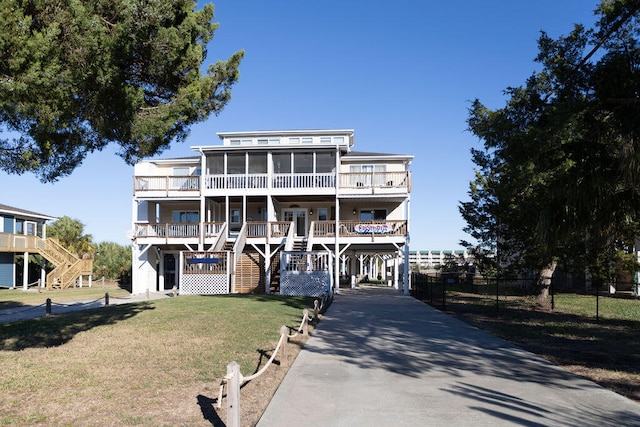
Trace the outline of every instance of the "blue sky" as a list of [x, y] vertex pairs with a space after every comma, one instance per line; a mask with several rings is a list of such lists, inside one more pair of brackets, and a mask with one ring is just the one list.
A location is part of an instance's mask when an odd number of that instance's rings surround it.
[[[347, 0], [308, 0], [286, 1], [215, 0], [215, 21], [221, 25], [208, 49], [208, 62], [228, 58], [235, 50], [246, 49], [239, 82], [234, 88], [232, 100], [221, 114], [193, 127], [187, 143], [174, 145], [159, 157], [193, 156], [192, 145], [220, 144], [215, 132], [288, 129], [355, 129], [355, 150], [414, 155], [411, 203], [411, 250], [458, 249], [460, 240], [469, 238], [461, 231], [465, 225], [458, 212], [459, 201], [464, 200], [473, 171], [469, 150], [481, 144], [466, 129], [467, 111], [475, 97], [493, 109], [504, 105], [503, 89], [521, 85], [537, 67], [533, 60], [537, 53], [537, 39], [542, 29], [554, 37], [570, 32], [574, 23], [593, 24], [596, 0], [485, 0], [411, 1]], [[128, 245], [127, 233], [132, 227], [132, 168], [115, 155], [116, 147], [112, 147], [89, 156], [73, 174], [52, 184], [43, 184], [32, 174], [17, 176], [0, 172], [1, 203], [54, 216], [68, 216], [80, 220], [96, 242], [111, 241]]]

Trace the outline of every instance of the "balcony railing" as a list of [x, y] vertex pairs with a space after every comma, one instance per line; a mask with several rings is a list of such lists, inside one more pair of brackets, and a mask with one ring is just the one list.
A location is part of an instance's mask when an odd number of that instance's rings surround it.
[[371, 188], [394, 189], [403, 189], [409, 192], [411, 191], [411, 176], [410, 171], [404, 171], [400, 172], [373, 172], [343, 173], [340, 174], [340, 189], [362, 189]]
[[[336, 173], [288, 173], [286, 174], [271, 174], [207, 175], [202, 178], [205, 190], [229, 190], [262, 189], [290, 190], [336, 189]], [[409, 170], [402, 172], [378, 172], [340, 173], [338, 180], [339, 191], [345, 191], [374, 190], [411, 192], [411, 175]], [[135, 176], [134, 181], [134, 191], [139, 192], [173, 192], [200, 191], [200, 176]]]
[[268, 178], [267, 174], [241, 174], [237, 175], [208, 175], [204, 177], [205, 189], [210, 190], [242, 189], [251, 188], [255, 189], [258, 188], [267, 188]]
[[291, 226], [291, 222], [278, 221], [276, 222], [247, 222], [247, 238], [283, 238], [287, 236], [288, 231]]
[[[389, 236], [406, 236], [407, 228], [407, 222], [403, 220], [380, 220], [368, 221], [348, 220], [339, 222], [340, 232], [340, 237]], [[139, 238], [200, 238], [200, 223], [136, 223], [135, 228], [135, 235]], [[292, 223], [284, 221], [268, 222], [251, 221], [246, 223], [246, 238], [286, 238]], [[314, 221], [313, 238], [335, 237], [335, 221]], [[204, 223], [204, 238], [218, 236], [224, 224], [220, 222]]]
[[200, 176], [136, 176], [134, 179], [134, 189], [136, 192], [141, 191], [199, 191], [200, 187]]
[[[135, 237], [162, 238], [200, 238], [200, 223], [139, 223], [135, 225]], [[214, 237], [218, 235], [223, 224], [222, 222], [204, 223], [204, 237]]]
[[[340, 237], [354, 237], [377, 236], [406, 236], [407, 232], [407, 221], [401, 220], [378, 220], [368, 221], [348, 220], [339, 222], [339, 233]], [[313, 233], [314, 238], [331, 237], [335, 237], [335, 221], [315, 221]]]
[[278, 189], [310, 189], [335, 188], [335, 173], [298, 173], [296, 174], [274, 174], [272, 181], [272, 187]]

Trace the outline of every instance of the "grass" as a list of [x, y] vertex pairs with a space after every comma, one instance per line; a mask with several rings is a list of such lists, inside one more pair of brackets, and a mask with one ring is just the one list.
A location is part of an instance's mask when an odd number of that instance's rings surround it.
[[565, 368], [588, 378], [610, 389], [640, 402], [640, 300], [600, 297], [598, 315], [596, 320], [596, 296], [565, 293], [554, 296], [555, 307], [553, 311], [548, 306], [540, 306], [533, 297], [500, 297], [497, 309], [495, 296], [473, 294], [456, 291], [447, 293], [446, 311], [469, 323], [488, 331], [542, 356]]
[[51, 298], [53, 303], [67, 303], [81, 301], [88, 301], [103, 298], [107, 291], [111, 297], [128, 297], [129, 293], [125, 290], [112, 283], [107, 283], [105, 286], [99, 281], [93, 283], [92, 287], [85, 286], [81, 288], [70, 288], [62, 290], [57, 290], [37, 289], [31, 288], [25, 292], [22, 288], [11, 289], [7, 288], [0, 288], [0, 309], [14, 308], [25, 306], [37, 306], [45, 303], [47, 298]]
[[[216, 411], [213, 406], [217, 401], [220, 380], [226, 372], [226, 365], [235, 360], [240, 364], [242, 375], [252, 374], [266, 362], [278, 342], [280, 325], [297, 328], [302, 318], [302, 309], [312, 307], [312, 299], [264, 295], [260, 296], [185, 296], [62, 314], [33, 320], [0, 324], [0, 362], [4, 372], [0, 379], [0, 425], [223, 425], [224, 414]], [[252, 406], [243, 404], [243, 421], [250, 425], [258, 419], [286, 370], [277, 366], [268, 369], [266, 374], [243, 388], [243, 398], [256, 403]]]

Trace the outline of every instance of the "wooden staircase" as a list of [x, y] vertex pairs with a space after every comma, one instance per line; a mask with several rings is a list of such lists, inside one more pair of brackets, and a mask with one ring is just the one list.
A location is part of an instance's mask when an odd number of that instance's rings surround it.
[[294, 240], [292, 251], [301, 252], [306, 251], [307, 242], [306, 239], [301, 239], [303, 240]]
[[76, 279], [81, 275], [88, 275], [92, 274], [92, 259], [81, 259], [67, 250], [54, 239], [48, 237], [40, 247], [39, 253], [56, 267], [46, 275], [46, 285], [47, 289], [64, 289], [74, 285]]
[[93, 259], [81, 259], [64, 248], [57, 240], [50, 238], [44, 239], [37, 236], [7, 233], [0, 233], [0, 252], [38, 253], [44, 257], [49, 262], [54, 265], [54, 269], [46, 276], [46, 287], [49, 289], [63, 289], [72, 286], [77, 278], [82, 275], [92, 275]]
[[282, 250], [278, 250], [271, 258], [271, 267], [270, 288], [270, 292], [275, 293], [279, 292], [280, 288], [280, 258]]

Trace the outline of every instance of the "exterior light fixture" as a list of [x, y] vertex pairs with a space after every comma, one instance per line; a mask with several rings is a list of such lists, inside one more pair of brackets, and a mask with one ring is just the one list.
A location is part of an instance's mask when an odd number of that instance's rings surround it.
[[356, 215], [357, 213], [357, 211], [355, 207], [353, 210], [353, 215]]
[[309, 213], [310, 216], [313, 215], [313, 208], [310, 208]]

